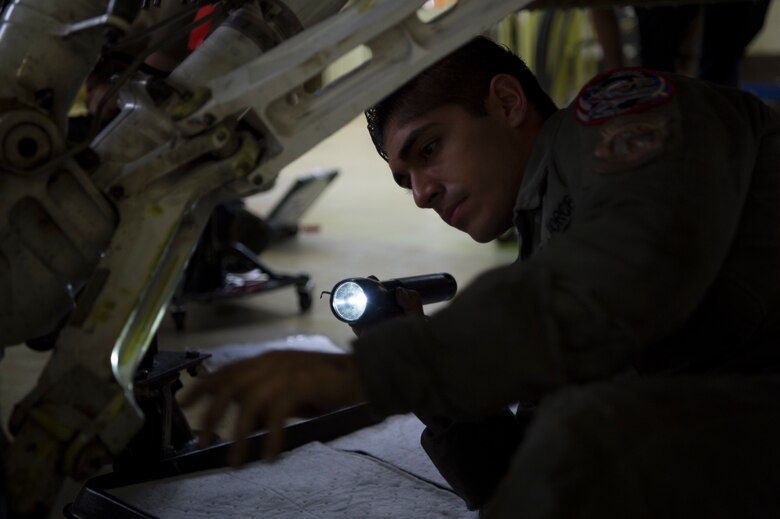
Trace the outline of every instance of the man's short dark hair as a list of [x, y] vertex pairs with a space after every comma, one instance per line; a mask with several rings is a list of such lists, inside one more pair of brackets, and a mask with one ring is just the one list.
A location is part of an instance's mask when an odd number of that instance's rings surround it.
[[462, 107], [474, 116], [482, 116], [487, 114], [484, 104], [491, 80], [495, 75], [505, 73], [518, 79], [529, 101], [544, 120], [557, 111], [557, 107], [522, 60], [508, 49], [484, 37], [477, 37], [419, 74], [397, 90], [365, 112], [369, 132], [379, 154], [387, 161], [388, 157], [384, 148], [384, 127], [390, 118], [405, 122], [439, 107], [452, 104]]

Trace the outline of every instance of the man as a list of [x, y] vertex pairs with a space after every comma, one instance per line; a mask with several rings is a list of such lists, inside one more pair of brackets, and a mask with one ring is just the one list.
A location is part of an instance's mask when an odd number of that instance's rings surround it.
[[[260, 424], [278, 433], [286, 417], [317, 414], [367, 399], [381, 416], [413, 411], [427, 424], [422, 443], [440, 470], [471, 508], [481, 508], [487, 517], [770, 517], [778, 515], [780, 398], [780, 118], [756, 99], [732, 89], [637, 69], [618, 70], [593, 78], [569, 108], [557, 111], [520, 60], [486, 39], [478, 37], [366, 112], [372, 137], [398, 185], [411, 190], [417, 206], [436, 210], [444, 221], [483, 243], [496, 238], [514, 224], [521, 235], [521, 260], [482, 274], [446, 308], [425, 321], [413, 293], [401, 292], [397, 297], [409, 316], [380, 324], [360, 335], [350, 356], [281, 351], [229, 367], [207, 378], [190, 396], [212, 395], [204, 426], [211, 431], [231, 400], [242, 406], [235, 437], [242, 438]], [[516, 417], [506, 407], [521, 402]], [[277, 433], [269, 451], [279, 449]]]

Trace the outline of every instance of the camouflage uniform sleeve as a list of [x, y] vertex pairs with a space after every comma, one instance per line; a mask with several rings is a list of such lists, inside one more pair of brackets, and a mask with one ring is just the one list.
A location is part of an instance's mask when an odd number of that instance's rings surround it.
[[609, 113], [601, 120], [569, 118], [551, 144], [557, 152], [550, 167], [569, 186], [576, 212], [568, 231], [554, 237], [527, 262], [491, 270], [478, 277], [452, 303], [426, 323], [408, 320], [380, 326], [355, 343], [355, 352], [369, 397], [378, 411], [387, 414], [422, 409], [459, 419], [468, 419], [492, 413], [498, 405], [537, 398], [563, 385], [609, 377], [627, 366], [638, 352], [663, 339], [684, 323], [700, 303], [727, 257], [749, 186], [762, 126], [769, 117], [756, 101], [700, 83], [681, 82], [671, 98], [636, 109]]

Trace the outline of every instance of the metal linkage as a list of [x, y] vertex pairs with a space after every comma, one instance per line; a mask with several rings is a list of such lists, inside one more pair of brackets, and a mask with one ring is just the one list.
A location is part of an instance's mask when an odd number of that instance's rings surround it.
[[[492, 25], [508, 14], [530, 4], [530, 0], [503, 0], [499, 1], [461, 0], [440, 17], [425, 22], [418, 13], [422, 3], [418, 0], [377, 0], [369, 2], [360, 2], [287, 41], [243, 67], [210, 81], [207, 86], [212, 94], [209, 101], [190, 117], [178, 124], [185, 134], [197, 134], [214, 121], [229, 117], [243, 116], [257, 125], [267, 142], [268, 151], [243, 185], [233, 187], [249, 194], [272, 182], [282, 168], [428, 66]], [[310, 84], [334, 61], [359, 47], [370, 53], [370, 58], [358, 68], [320, 88], [312, 89]]]
[[[172, 120], [177, 112], [157, 105], [153, 96], [145, 97], [132, 84], [129, 95], [150, 106], [148, 116], [132, 117], [121, 113], [110, 131], [128, 136], [128, 140], [103, 138], [97, 150], [104, 162], [88, 180], [105, 179], [105, 183], [95, 183], [111, 201], [116, 224], [87, 285], [80, 291], [77, 307], [60, 333], [53, 353], [34, 390], [20, 403], [13, 417], [15, 439], [9, 450], [6, 469], [12, 514], [44, 514], [65, 476], [84, 477], [107, 460], [119, 455], [141, 427], [143, 416], [134, 399], [134, 376], [156, 330], [193, 249], [215, 205], [227, 197], [235, 197], [223, 187], [247, 175], [257, 163], [263, 149], [263, 137], [240, 128], [229, 118], [216, 122], [200, 135], [183, 138], [172, 124], [153, 125], [157, 116]], [[238, 30], [228, 27], [220, 41], [244, 46], [246, 50], [230, 56], [235, 60], [255, 55], [261, 50]], [[206, 67], [211, 59], [239, 67], [243, 61], [227, 61], [223, 55], [211, 52], [206, 45], [193, 53], [194, 67]], [[159, 101], [169, 108], [191, 105], [180, 114], [183, 118], [201, 104], [196, 95], [183, 102], [178, 95]], [[87, 393], [67, 391], [76, 378]], [[183, 91], [198, 92], [197, 83], [189, 82]], [[128, 103], [129, 113], [139, 113], [140, 104]], [[153, 131], [138, 131], [152, 123]], [[79, 206], [63, 205], [78, 213]], [[331, 3], [335, 11], [341, 6], [337, 1]], [[144, 140], [140, 145], [132, 142], [141, 136]]]

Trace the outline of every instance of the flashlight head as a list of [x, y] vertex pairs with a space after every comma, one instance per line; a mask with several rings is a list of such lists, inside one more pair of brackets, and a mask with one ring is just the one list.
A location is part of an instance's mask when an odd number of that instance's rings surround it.
[[351, 322], [359, 320], [364, 314], [367, 307], [368, 297], [361, 285], [353, 281], [344, 281], [336, 286], [331, 296], [331, 306], [335, 316], [346, 322]]
[[384, 288], [380, 282], [369, 278], [349, 278], [338, 283], [331, 292], [330, 303], [332, 311], [337, 318], [349, 324], [362, 324], [376, 320], [380, 316], [388, 316], [400, 313], [400, 309], [395, 302], [393, 293]]
[[423, 304], [435, 303], [451, 299], [457, 291], [457, 284], [452, 276], [446, 273], [438, 273], [407, 277], [381, 281], [369, 278], [348, 278], [336, 284], [330, 294], [330, 304], [332, 312], [338, 319], [351, 325], [367, 325], [394, 316], [402, 315], [403, 311], [396, 301], [395, 289], [403, 288], [417, 292]]

